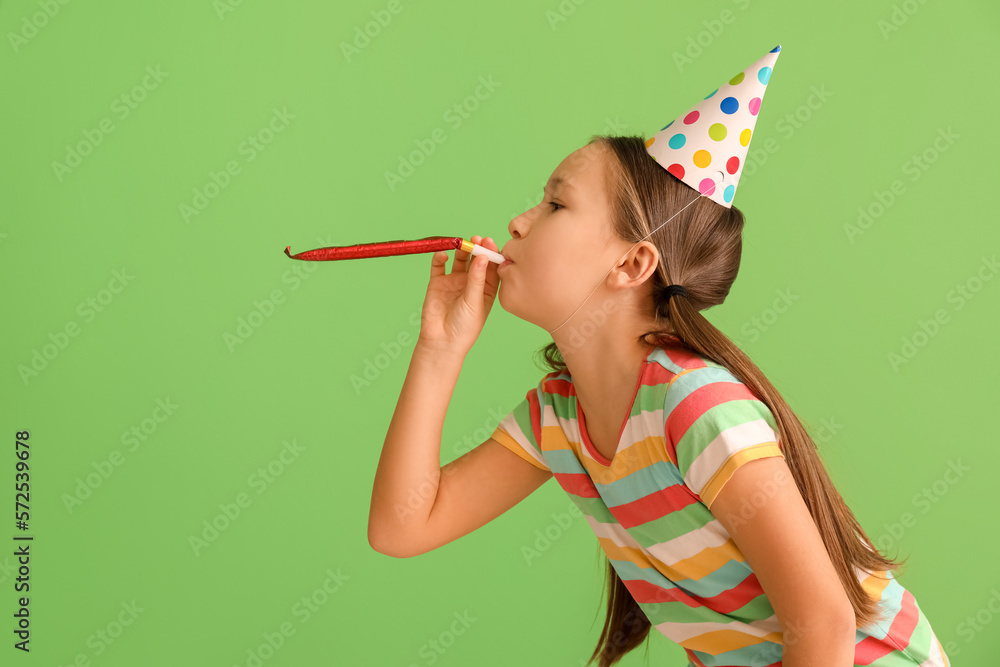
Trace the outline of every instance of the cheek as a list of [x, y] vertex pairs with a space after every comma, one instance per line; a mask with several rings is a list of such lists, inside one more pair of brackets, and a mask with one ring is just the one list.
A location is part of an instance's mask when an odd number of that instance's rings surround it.
[[518, 299], [525, 299], [539, 307], [543, 311], [561, 310], [569, 302], [577, 302], [593, 289], [593, 275], [580, 267], [574, 260], [561, 256], [548, 258], [544, 261], [531, 265], [530, 270], [518, 275]]
[[539, 277], [559, 288], [572, 290], [578, 288], [580, 283], [590, 283], [589, 272], [584, 264], [584, 260], [578, 255], [570, 254], [559, 254], [546, 257], [535, 266], [538, 270]]

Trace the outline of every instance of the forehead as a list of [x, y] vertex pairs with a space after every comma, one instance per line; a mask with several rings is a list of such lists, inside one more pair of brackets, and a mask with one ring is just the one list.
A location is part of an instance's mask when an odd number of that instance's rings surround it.
[[545, 188], [553, 191], [558, 189], [577, 193], [598, 191], [602, 186], [604, 174], [603, 153], [598, 145], [588, 144], [572, 153], [563, 160], [552, 174]]

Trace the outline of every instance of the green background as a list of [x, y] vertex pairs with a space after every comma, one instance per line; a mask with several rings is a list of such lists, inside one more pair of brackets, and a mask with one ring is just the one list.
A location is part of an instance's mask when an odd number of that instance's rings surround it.
[[[727, 302], [705, 313], [757, 362], [815, 436], [835, 482], [874, 541], [911, 559], [899, 579], [915, 596], [957, 664], [990, 665], [1000, 647], [1000, 574], [990, 566], [996, 551], [994, 413], [1000, 280], [996, 280], [997, 222], [986, 200], [996, 194], [997, 5], [985, 2], [710, 2], [302, 3], [102, 3], [7, 0], [0, 5], [3, 217], [0, 227], [3, 345], [0, 477], [5, 507], [1, 554], [13, 553], [14, 433], [31, 432], [31, 653], [13, 649], [14, 557], [0, 557], [2, 664], [245, 665], [270, 634], [293, 628], [263, 665], [582, 665], [596, 644], [604, 617], [604, 561], [585, 522], [559, 523], [571, 502], [553, 481], [475, 533], [414, 559], [394, 559], [372, 551], [365, 538], [372, 480], [416, 336], [429, 270], [428, 255], [315, 265], [289, 261], [282, 250], [439, 235], [492, 236], [502, 247], [512, 218], [540, 200], [542, 186], [561, 159], [599, 132], [651, 135], [780, 42], [782, 49], [750, 148], [764, 151], [746, 172], [735, 202], [747, 215], [741, 273]], [[444, 427], [442, 464], [484, 440], [541, 376], [532, 354], [551, 338], [503, 311], [498, 302], [463, 369]], [[444, 139], [394, 188], [385, 179], [437, 129]], [[649, 664], [685, 665], [681, 649], [654, 631], [649, 640]], [[198, 550], [190, 542], [213, 521], [226, 527]], [[531, 561], [523, 553], [547, 531], [557, 536]], [[242, 497], [250, 501], [227, 526], [222, 511]], [[647, 664], [641, 648], [619, 664]], [[476, 101], [481, 76], [496, 86]], [[945, 474], [952, 462], [970, 469], [957, 478]], [[323, 600], [306, 616], [301, 599]], [[466, 118], [447, 110], [466, 103]]]

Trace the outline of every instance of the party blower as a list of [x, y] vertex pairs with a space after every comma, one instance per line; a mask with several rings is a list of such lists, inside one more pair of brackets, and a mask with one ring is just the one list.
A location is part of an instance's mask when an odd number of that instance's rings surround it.
[[312, 261], [324, 261], [413, 254], [461, 249], [474, 255], [486, 255], [490, 261], [502, 265], [507, 261], [503, 255], [460, 237], [432, 236], [414, 240], [399, 240], [343, 246], [331, 246], [301, 252], [294, 255], [290, 253], [290, 246], [286, 246], [285, 254], [292, 259]]

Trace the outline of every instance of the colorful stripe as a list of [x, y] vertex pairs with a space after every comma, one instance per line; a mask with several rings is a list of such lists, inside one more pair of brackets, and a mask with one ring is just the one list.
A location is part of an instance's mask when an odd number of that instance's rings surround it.
[[[697, 355], [675, 339], [660, 347], [652, 347], [644, 362], [615, 454], [610, 461], [594, 449], [586, 431], [586, 419], [568, 371], [548, 373], [497, 426], [492, 438], [533, 466], [550, 472], [581, 511], [613, 567], [656, 630], [683, 647], [693, 667], [781, 665], [783, 630], [754, 572], [724, 527], [716, 520], [709, 507], [738, 468], [757, 458], [784, 456], [773, 412], [725, 367]], [[908, 665], [948, 667], [948, 658], [913, 596], [888, 572], [856, 571], [863, 587], [877, 602], [885, 620], [857, 630], [855, 664], [888, 667]]]

